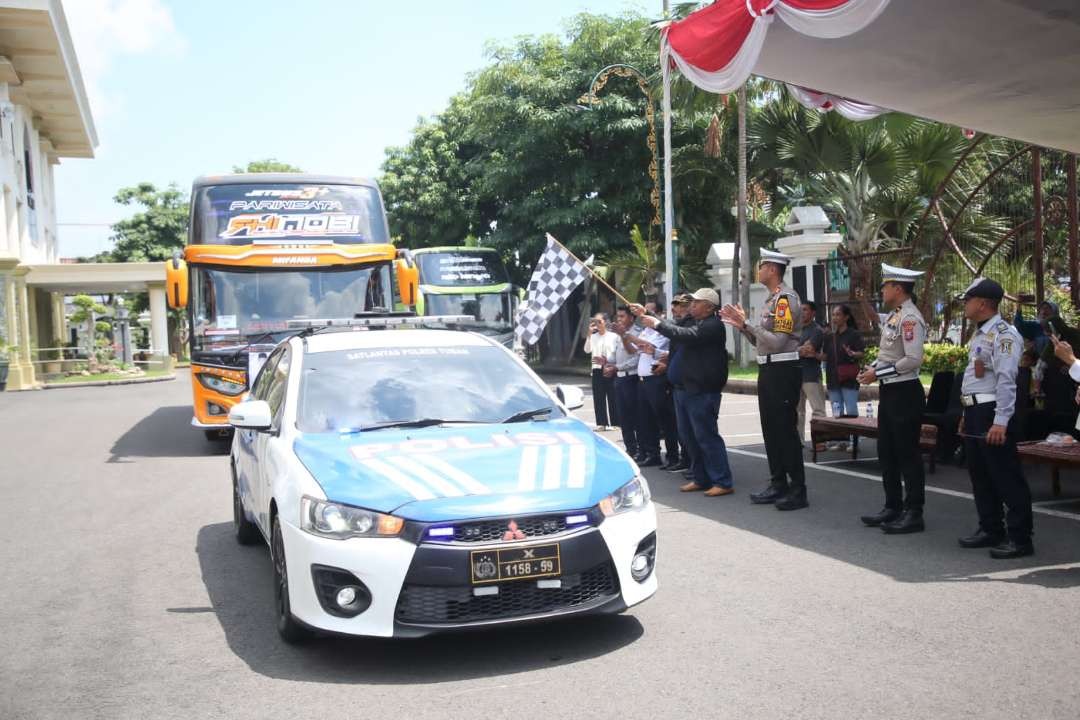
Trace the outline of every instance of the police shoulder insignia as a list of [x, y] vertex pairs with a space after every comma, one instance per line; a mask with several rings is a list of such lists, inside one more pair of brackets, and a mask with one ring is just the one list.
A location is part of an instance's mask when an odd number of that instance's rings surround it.
[[996, 323], [995, 327], [999, 332], [1003, 332], [1009, 329], [1010, 325], [1003, 320]]
[[1011, 355], [1014, 347], [1013, 339], [1009, 337], [1001, 337], [998, 343], [998, 352], [1004, 355]]
[[915, 329], [917, 324], [915, 320], [911, 318], [903, 320], [902, 326], [904, 338], [905, 341], [910, 342], [914, 340]]
[[786, 296], [781, 296], [777, 301], [773, 317], [773, 331], [780, 333], [792, 333], [794, 329], [794, 318], [790, 303]]

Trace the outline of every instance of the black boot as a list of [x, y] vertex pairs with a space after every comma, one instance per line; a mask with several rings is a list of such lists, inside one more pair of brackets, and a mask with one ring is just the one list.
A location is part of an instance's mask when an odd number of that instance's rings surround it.
[[970, 549], [979, 548], [993, 547], [1002, 543], [1005, 539], [1003, 534], [988, 533], [980, 527], [973, 535], [965, 537], [959, 538], [958, 542], [961, 547]]
[[771, 484], [762, 491], [750, 494], [750, 499], [753, 504], [772, 504], [786, 496], [788, 492], [788, 488]]
[[780, 511], [790, 511], [805, 508], [809, 506], [805, 487], [801, 487], [797, 489], [793, 488], [782, 498], [775, 502], [775, 508]]
[[1034, 553], [1034, 547], [1030, 540], [1020, 541], [1009, 539], [990, 549], [989, 553], [991, 558], [998, 559], [1013, 559], [1033, 555]]
[[885, 523], [891, 522], [899, 518], [902, 515], [900, 510], [887, 507], [883, 507], [878, 513], [871, 515], [864, 515], [860, 517], [861, 522], [870, 527], [877, 527]]
[[886, 534], [907, 534], [925, 531], [925, 526], [923, 518], [923, 513], [921, 509], [906, 509], [900, 517], [890, 522], [886, 522], [881, 525], [882, 531]]

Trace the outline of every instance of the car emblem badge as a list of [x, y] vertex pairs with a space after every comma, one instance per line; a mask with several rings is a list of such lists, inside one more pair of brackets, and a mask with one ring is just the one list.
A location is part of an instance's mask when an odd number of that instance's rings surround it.
[[516, 521], [512, 520], [508, 523], [507, 530], [503, 535], [503, 541], [523, 540], [527, 537], [525, 533], [519, 529]]

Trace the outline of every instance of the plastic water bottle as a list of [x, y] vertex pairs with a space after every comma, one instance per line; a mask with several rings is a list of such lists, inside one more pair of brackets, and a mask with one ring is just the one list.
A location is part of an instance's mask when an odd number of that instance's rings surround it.
[[868, 402], [866, 408], [866, 417], [872, 419], [874, 416], [874, 411], [872, 402]]

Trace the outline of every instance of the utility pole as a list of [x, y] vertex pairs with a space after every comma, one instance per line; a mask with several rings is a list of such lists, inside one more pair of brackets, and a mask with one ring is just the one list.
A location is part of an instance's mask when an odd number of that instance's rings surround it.
[[[747, 196], [746, 112], [747, 95], [745, 82], [738, 92], [738, 192], [737, 215], [739, 240], [737, 264], [740, 290], [740, 303], [749, 316], [750, 310], [750, 253], [748, 235], [746, 206]], [[742, 352], [746, 343], [744, 338], [740, 332], [736, 337], [737, 342], [736, 351], [737, 361], [741, 367], [745, 367], [749, 356]]]
[[[675, 248], [674, 217], [672, 190], [671, 135], [671, 114], [670, 65], [661, 51], [663, 90], [662, 104], [663, 112], [664, 217], [665, 283], [665, 307], [668, 317], [671, 317], [671, 305], [677, 280], [676, 269], [677, 257]], [[664, 0], [663, 5], [665, 19], [669, 16], [669, 0]]]

